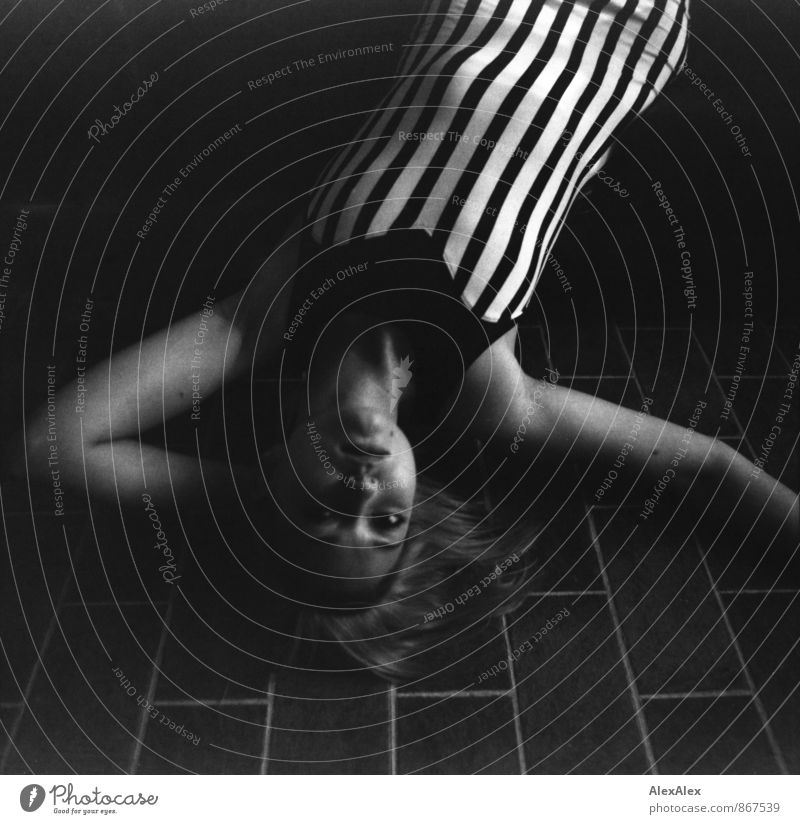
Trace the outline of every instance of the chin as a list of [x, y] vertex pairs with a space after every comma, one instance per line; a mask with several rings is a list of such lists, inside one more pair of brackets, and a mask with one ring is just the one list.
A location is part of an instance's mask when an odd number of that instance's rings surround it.
[[332, 410], [317, 420], [318, 427], [325, 430], [332, 443], [345, 452], [353, 447], [366, 453], [377, 455], [386, 455], [397, 454], [411, 449], [410, 443], [393, 417], [371, 407], [353, 406]]

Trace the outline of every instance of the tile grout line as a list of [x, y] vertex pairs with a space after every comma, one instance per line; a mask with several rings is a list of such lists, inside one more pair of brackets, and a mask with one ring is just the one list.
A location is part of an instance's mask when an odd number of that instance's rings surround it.
[[631, 352], [629, 351], [622, 334], [621, 329], [617, 323], [614, 326], [617, 336], [618, 341], [622, 349], [624, 355], [629, 364], [629, 376], [625, 377], [632, 377], [635, 384], [639, 392], [642, 402], [647, 397], [638, 376], [635, 371]]
[[[17, 737], [25, 710], [28, 706], [34, 683], [42, 667], [42, 660], [46, 654], [58, 623], [57, 617], [63, 605], [59, 600], [56, 604], [56, 608], [51, 618], [32, 667], [23, 694], [23, 700], [18, 703], [18, 713], [9, 729], [8, 738], [0, 763], [0, 773], [4, 772], [7, 760], [10, 754], [12, 743]], [[61, 587], [65, 591], [70, 582], [69, 580]]]
[[[749, 688], [749, 695], [752, 699], [757, 712], [762, 721], [763, 727], [779, 768], [785, 775], [788, 771], [782, 753], [769, 723], [762, 703], [756, 691], [754, 682], [748, 668], [745, 663], [743, 654], [731, 624], [715, 579], [711, 572], [701, 547], [695, 537], [695, 543], [701, 558], [712, 592], [720, 610], [725, 625]], [[706, 352], [693, 327], [689, 327], [692, 338], [708, 368], [712, 379], [722, 397], [727, 397], [719, 378], [710, 361]], [[731, 408], [730, 415], [739, 434], [740, 441], [744, 443], [752, 456], [756, 455], [735, 410]], [[630, 360], [620, 329], [616, 328], [624, 349]], [[596, 531], [592, 520], [592, 532]], [[605, 577], [605, 567], [603, 573]]]
[[743, 689], [733, 689], [731, 690], [697, 690], [689, 692], [669, 692], [646, 694], [641, 694], [641, 697], [646, 700], [673, 700], [719, 698], [752, 697], [751, 691]]
[[[516, 686], [516, 682], [511, 661], [511, 650], [506, 617], [502, 616], [502, 623], [503, 638], [510, 665], [509, 669], [510, 681], [510, 693], [514, 723], [518, 764], [521, 775], [525, 775], [527, 771], [522, 737], [519, 698]], [[494, 520], [494, 511], [487, 487], [484, 483], [482, 490], [484, 506], [488, 518]], [[485, 463], [483, 459], [483, 450], [479, 449], [479, 460], [481, 465], [485, 470]], [[466, 690], [463, 694], [469, 694]]]
[[[16, 740], [25, 711], [28, 706], [34, 683], [43, 665], [43, 659], [46, 654], [55, 631], [56, 626], [60, 626], [59, 615], [66, 603], [66, 597], [73, 579], [68, 576], [63, 584], [56, 600], [54, 611], [39, 647], [36, 651], [36, 657], [31, 668], [19, 706], [18, 712], [8, 731], [8, 740], [0, 758], [0, 774], [4, 772], [7, 761], [13, 747], [13, 741]], [[78, 556], [83, 551], [84, 541], [88, 528], [84, 522], [78, 545]], [[5, 529], [5, 520], [3, 516], [3, 525]]]
[[[722, 398], [727, 399], [727, 394], [724, 390], [719, 377], [714, 370], [710, 360], [700, 340], [692, 329], [692, 337], [708, 368], [715, 384]], [[744, 429], [734, 408], [732, 406], [730, 410], [730, 415], [739, 433], [740, 440], [745, 443], [752, 456], [756, 456], [749, 438]], [[718, 426], [718, 432], [721, 427]]]
[[554, 590], [548, 591], [535, 591], [529, 592], [524, 596], [525, 600], [538, 597], [573, 597], [594, 596], [607, 595], [604, 590], [591, 589], [583, 590]]
[[513, 661], [512, 657], [506, 616], [502, 615], [502, 621], [504, 641], [509, 661], [510, 696], [512, 705], [512, 711], [514, 718], [515, 735], [517, 742], [517, 753], [519, 766], [521, 775], [527, 775], [527, 768], [522, 735], [521, 724], [520, 706]]
[[612, 595], [610, 582], [602, 554], [598, 535], [591, 508], [588, 508], [587, 518], [593, 543], [601, 572], [601, 576], [606, 590], [606, 600], [611, 616], [618, 647], [621, 655], [621, 660], [625, 670], [632, 702], [634, 707], [634, 713], [651, 774], [659, 775], [655, 757], [649, 737], [649, 733], [644, 715], [642, 702], [624, 639], [618, 613]]
[[758, 693], [755, 682], [749, 670], [739, 643], [738, 637], [734, 632], [727, 610], [721, 596], [718, 591], [703, 551], [695, 538], [695, 544], [707, 576], [712, 585], [712, 589], [725, 626], [734, 649], [750, 692], [754, 706], [763, 726], [762, 726], [779, 768], [784, 775], [788, 775], [789, 771], [781, 749], [771, 727], [768, 716]]
[[800, 589], [784, 588], [745, 588], [741, 589], [727, 588], [719, 588], [719, 594], [736, 596], [743, 595], [796, 595], [800, 594]]
[[276, 677], [274, 672], [269, 675], [267, 688], [268, 692], [266, 704], [265, 725], [264, 739], [262, 744], [261, 761], [259, 774], [264, 775], [268, 774], [269, 757], [269, 752], [274, 713], [274, 696], [276, 684]]
[[497, 698], [508, 694], [508, 690], [472, 690], [448, 691], [444, 690], [440, 691], [409, 691], [400, 691], [397, 696], [400, 700], [408, 698], [447, 698], [451, 699], [456, 698]]
[[[631, 374], [608, 374], [574, 373], [559, 372], [559, 379], [578, 380], [592, 380], [599, 381], [608, 379], [611, 380], [629, 380], [634, 376]], [[625, 353], [627, 358], [627, 353]]]
[[158, 702], [159, 706], [188, 707], [203, 707], [208, 708], [215, 707], [238, 706], [262, 706], [266, 707], [270, 699], [270, 695], [266, 695], [262, 698], [242, 698], [204, 699], [200, 698], [194, 699], [163, 699]]
[[[741, 380], [758, 380], [762, 379], [771, 380], [787, 379], [791, 370], [787, 366], [787, 374], [771, 373], [752, 375], [753, 374], [739, 376]], [[719, 380], [732, 380], [737, 376], [734, 374], [719, 374], [715, 373], [715, 374]]]
[[145, 703], [140, 712], [139, 724], [131, 755], [129, 774], [135, 774], [138, 767], [144, 740], [150, 716], [146, 706], [153, 706], [160, 668], [166, 643], [168, 627], [171, 623], [174, 599], [174, 591], [173, 589], [165, 616], [161, 634], [152, 667]]
[[391, 684], [387, 694], [389, 707], [389, 748], [390, 770], [390, 775], [397, 775], [397, 757], [396, 753], [397, 741], [396, 725], [397, 705], [397, 692], [395, 684]]
[[[757, 691], [756, 686], [745, 660], [738, 638], [734, 631], [715, 579], [707, 562], [703, 549], [695, 536], [694, 542], [727, 631], [752, 697], [753, 704], [762, 723], [764, 731], [779, 769], [785, 775], [789, 773], [783, 754], [769, 722], [769, 718]], [[692, 336], [708, 367], [719, 390], [723, 397], [727, 396], [702, 344], [693, 330]], [[730, 413], [742, 438], [752, 456], [756, 454], [735, 410], [732, 408]]]

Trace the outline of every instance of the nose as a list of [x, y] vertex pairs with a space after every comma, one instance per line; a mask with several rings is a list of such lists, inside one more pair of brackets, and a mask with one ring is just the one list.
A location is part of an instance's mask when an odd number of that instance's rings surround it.
[[364, 471], [357, 474], [353, 474], [339, 482], [334, 493], [334, 498], [331, 502], [336, 509], [350, 518], [362, 518], [371, 500], [377, 492], [378, 484], [373, 481], [372, 477]]

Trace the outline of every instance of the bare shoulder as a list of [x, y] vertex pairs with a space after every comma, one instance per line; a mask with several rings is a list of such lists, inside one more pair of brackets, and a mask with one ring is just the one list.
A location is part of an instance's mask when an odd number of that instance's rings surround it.
[[296, 220], [289, 229], [285, 238], [269, 255], [248, 284], [239, 292], [220, 305], [220, 310], [227, 314], [232, 325], [240, 330], [243, 336], [245, 351], [248, 357], [255, 357], [257, 362], [264, 363], [276, 357], [281, 347], [282, 337], [287, 328], [292, 290], [299, 261], [300, 225]]
[[449, 422], [467, 437], [500, 443], [513, 443], [514, 434], [524, 420], [528, 436], [547, 436], [551, 423], [540, 398], [546, 381], [540, 381], [526, 375], [515, 354], [517, 329], [513, 328], [487, 348], [468, 369], [463, 387], [453, 407]]

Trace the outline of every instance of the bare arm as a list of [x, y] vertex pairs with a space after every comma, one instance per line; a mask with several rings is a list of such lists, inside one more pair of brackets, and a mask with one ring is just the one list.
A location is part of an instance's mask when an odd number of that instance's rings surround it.
[[550, 432], [543, 444], [544, 451], [573, 456], [581, 466], [596, 466], [591, 476], [598, 485], [594, 491], [595, 502], [602, 499], [603, 487], [611, 480], [612, 484], [645, 492], [631, 502], [642, 507], [639, 517], [645, 521], [665, 500], [674, 503], [690, 500], [696, 509], [720, 525], [729, 518], [732, 525], [746, 531], [755, 526], [770, 541], [773, 537], [790, 547], [800, 542], [800, 509], [798, 495], [723, 442], [698, 432], [694, 425], [702, 413], [703, 401], [699, 402], [686, 426], [680, 426], [648, 414], [645, 406], [634, 411], [584, 393], [525, 377], [529, 394], [537, 392], [542, 403], [541, 412]]
[[[204, 399], [217, 390], [225, 379], [234, 378], [244, 370], [243, 334], [231, 322], [232, 300], [218, 303], [212, 315], [202, 320], [200, 311], [119, 352], [85, 372], [85, 403], [76, 408], [77, 381], [64, 386], [54, 395], [55, 417], [50, 427], [41, 408], [29, 418], [25, 432], [25, 453], [16, 456], [16, 473], [33, 481], [49, 475], [48, 458], [55, 449], [62, 487], [81, 493], [85, 486], [93, 497], [126, 503], [137, 501], [144, 490], [170, 500], [172, 491], [198, 499], [204, 497], [203, 480], [212, 487], [229, 478], [229, 470], [224, 464], [204, 461], [202, 477], [196, 457], [167, 451], [141, 442], [140, 434], [183, 412], [188, 417], [193, 413], [193, 386], [200, 389]], [[193, 385], [193, 372], [200, 381]]]
[[[266, 314], [277, 319], [286, 299], [284, 286], [295, 265], [296, 245], [291, 239], [277, 248], [247, 288], [203, 312], [201, 308], [182, 320], [121, 351], [86, 372], [84, 383], [86, 393], [81, 413], [76, 408], [77, 381], [63, 387], [55, 395], [55, 425], [49, 428], [45, 411], [39, 408], [27, 421], [23, 448], [13, 458], [15, 475], [34, 481], [50, 475], [48, 459], [56, 448], [61, 485], [82, 493], [85, 486], [93, 496], [124, 503], [138, 502], [144, 490], [168, 500], [176, 493], [184, 500], [204, 501], [207, 488], [226, 489], [236, 498], [230, 481], [233, 468], [222, 462], [203, 460], [202, 469], [196, 457], [167, 451], [141, 442], [142, 433], [179, 414], [197, 414], [198, 392], [204, 400], [220, 389], [224, 382], [242, 377], [274, 356], [282, 329], [277, 322], [262, 324]], [[236, 467], [236, 474], [254, 475], [254, 468]]]
[[468, 389], [473, 398], [479, 398], [478, 411], [471, 419], [471, 433], [493, 443], [515, 460], [550, 459], [555, 465], [565, 459], [575, 461], [585, 472], [592, 493], [604, 494], [603, 483], [613, 468], [615, 492], [634, 490], [627, 502], [642, 507], [643, 519], [663, 503], [690, 500], [698, 512], [705, 512], [707, 521], [731, 516], [731, 524], [742, 530], [741, 535], [752, 529], [793, 549], [800, 541], [800, 508], [797, 494], [761, 470], [727, 444], [702, 434], [689, 424], [682, 427], [647, 414], [647, 409], [631, 410], [555, 383], [545, 375], [538, 379], [524, 374], [513, 353], [513, 337], [498, 342], [477, 361], [468, 374]]

